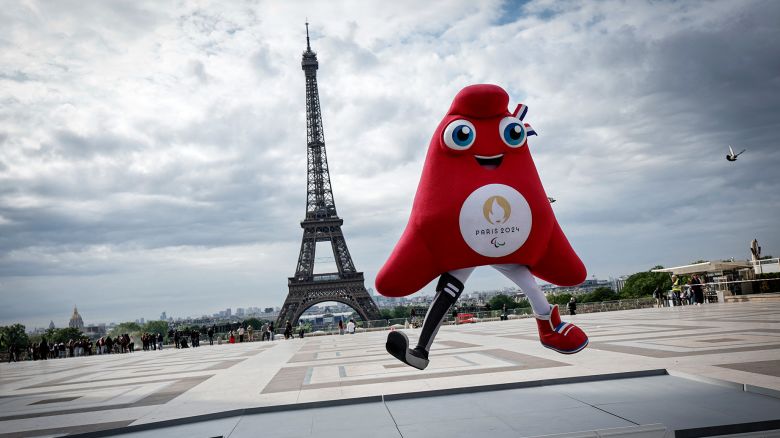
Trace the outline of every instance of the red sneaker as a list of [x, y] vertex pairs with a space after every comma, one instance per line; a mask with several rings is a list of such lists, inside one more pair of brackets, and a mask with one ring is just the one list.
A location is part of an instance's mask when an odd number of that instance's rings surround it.
[[563, 354], [573, 354], [578, 352], [585, 348], [588, 344], [588, 337], [580, 328], [573, 324], [561, 321], [557, 304], [551, 308], [549, 315], [534, 315], [536, 319], [541, 342], [543, 346]]

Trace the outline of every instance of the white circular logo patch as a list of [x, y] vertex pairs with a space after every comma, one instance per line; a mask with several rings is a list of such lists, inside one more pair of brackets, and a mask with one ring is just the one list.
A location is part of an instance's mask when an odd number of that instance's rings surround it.
[[490, 257], [500, 257], [508, 255], [520, 248], [527, 239], [530, 233], [532, 221], [531, 211], [528, 203], [518, 191], [511, 187], [501, 184], [490, 184], [475, 190], [465, 201], [462, 206], [459, 219], [460, 231], [465, 241], [473, 250], [482, 255]]

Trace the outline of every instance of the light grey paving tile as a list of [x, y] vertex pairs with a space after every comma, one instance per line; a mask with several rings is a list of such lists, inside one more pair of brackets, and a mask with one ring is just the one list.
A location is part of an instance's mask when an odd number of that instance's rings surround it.
[[470, 438], [479, 437], [502, 438], [516, 438], [518, 433], [497, 417], [489, 416], [464, 419], [455, 419], [444, 421], [433, 421], [402, 425], [397, 426], [404, 438]]
[[158, 437], [175, 438], [208, 438], [221, 436], [227, 437], [239, 422], [241, 417], [228, 418], [183, 425], [130, 433], [119, 435], [123, 438], [154, 438]]
[[731, 418], [736, 422], [747, 422], [773, 420], [780, 419], [780, 399], [753, 393], [734, 391], [724, 391], [722, 395], [715, 397], [706, 398], [697, 400], [700, 406]]
[[546, 387], [526, 388], [469, 394], [468, 398], [473, 406], [477, 406], [485, 415], [508, 415], [523, 414], [554, 409], [562, 409], [587, 406], [586, 404]]
[[293, 411], [289, 411], [266, 413], [243, 416], [233, 431], [224, 438], [253, 438], [259, 436], [270, 436], [276, 438], [283, 438], [306, 437], [311, 436], [313, 420], [313, 410], [297, 410]]
[[598, 407], [608, 412], [639, 424], [647, 424], [660, 423], [665, 425], [671, 430], [694, 428], [719, 425], [739, 423], [740, 421], [731, 416], [723, 414], [713, 410], [683, 402], [670, 398], [664, 402], [648, 401], [633, 402], [599, 405]]
[[516, 436], [532, 436], [612, 428], [632, 426], [636, 424], [595, 408], [588, 406], [563, 409], [554, 409], [523, 414], [498, 417], [515, 430]]
[[654, 376], [638, 378], [611, 380], [602, 381], [550, 386], [552, 390], [589, 404], [604, 404], [626, 402], [662, 400], [672, 398], [679, 399], [702, 398], [716, 397], [729, 390], [728, 388], [671, 376]]
[[395, 424], [388, 410], [382, 402], [358, 404], [319, 408], [312, 409], [313, 419], [313, 423], [312, 430], [314, 435], [318, 435], [323, 432], [327, 431], [344, 430], [361, 430], [370, 431], [387, 428], [391, 428], [395, 431]]
[[472, 398], [467, 395], [450, 395], [448, 396], [427, 397], [411, 399], [386, 401], [386, 405], [397, 425], [405, 425], [481, 417], [486, 415], [474, 403]]

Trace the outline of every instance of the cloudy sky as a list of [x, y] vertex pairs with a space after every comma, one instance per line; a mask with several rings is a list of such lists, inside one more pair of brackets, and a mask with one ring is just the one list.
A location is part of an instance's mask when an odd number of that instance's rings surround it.
[[[65, 324], [75, 303], [88, 323], [157, 318], [163, 309], [173, 316], [198, 315], [229, 307], [282, 305], [299, 254], [306, 183], [304, 76], [299, 63], [305, 44], [305, 19], [311, 21], [311, 41], [320, 61], [318, 80], [334, 195], [351, 254], [370, 286], [406, 223], [430, 136], [457, 92], [470, 83], [496, 83], [530, 108], [527, 119], [539, 133], [529, 145], [558, 219], [592, 276], [605, 278], [704, 259], [747, 258], [750, 239], [757, 238], [767, 254], [780, 255], [780, 147], [780, 1], [643, 2], [473, 1], [422, 2], [402, 1], [281, 2], [0, 1], [0, 323]], [[484, 268], [476, 272], [466, 287], [481, 290], [510, 285], [497, 272]], [[748, 151], [733, 164], [725, 160], [728, 144]]]

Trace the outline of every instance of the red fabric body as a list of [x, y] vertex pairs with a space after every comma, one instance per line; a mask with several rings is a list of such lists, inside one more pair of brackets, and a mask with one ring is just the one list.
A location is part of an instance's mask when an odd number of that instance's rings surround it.
[[[450, 109], [433, 134], [408, 223], [401, 238], [376, 278], [376, 290], [383, 295], [393, 297], [406, 296], [416, 292], [444, 272], [462, 268], [496, 264], [526, 264], [534, 275], [546, 281], [563, 286], [580, 284], [586, 277], [586, 268], [573, 250], [558, 224], [544, 190], [527, 145], [514, 149], [502, 142], [499, 123], [503, 118], [511, 115], [507, 109], [509, 97], [503, 89], [494, 85], [473, 85], [462, 89], [455, 98]], [[532, 217], [530, 234], [524, 244], [511, 254], [500, 257], [490, 257], [479, 254], [467, 245], [460, 232], [459, 213], [466, 198], [477, 189], [488, 184], [503, 184], [513, 188], [523, 195], [530, 206]], [[466, 151], [455, 151], [444, 145], [443, 132], [449, 123], [458, 119], [466, 119], [474, 125], [476, 136], [474, 144]], [[486, 169], [477, 162], [474, 155], [491, 156], [505, 154], [499, 168]]]

